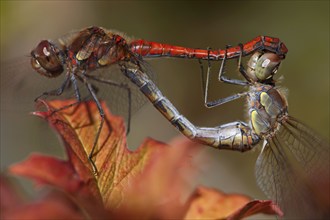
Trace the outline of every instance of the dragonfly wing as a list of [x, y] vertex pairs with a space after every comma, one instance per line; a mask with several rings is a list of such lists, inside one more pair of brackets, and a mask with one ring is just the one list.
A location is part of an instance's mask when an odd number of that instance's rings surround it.
[[256, 177], [258, 185], [268, 197], [276, 201], [282, 209], [286, 218], [311, 219], [322, 219], [329, 216], [329, 144], [320, 138], [318, 135], [305, 125], [295, 119], [290, 117], [281, 127], [276, 133], [274, 137], [267, 140], [267, 143], [259, 157], [256, 164]]
[[[145, 96], [140, 90], [130, 79], [126, 77], [120, 69], [119, 65], [111, 65], [111, 66], [98, 69], [87, 74], [93, 77], [106, 81], [110, 81], [118, 85], [112, 85], [91, 79], [88, 81], [94, 85], [97, 91], [97, 95], [100, 100], [105, 100], [112, 113], [123, 116], [127, 122], [129, 114], [128, 110], [130, 106], [132, 114], [138, 111], [148, 100]], [[151, 81], [155, 82], [154, 74], [151, 69], [142, 69]], [[130, 96], [129, 97], [128, 90], [125, 88], [129, 88], [130, 92]], [[88, 97], [88, 91], [87, 94]]]
[[[20, 57], [5, 62], [1, 62], [1, 103], [3, 104], [2, 109], [6, 108], [10, 111], [13, 105], [17, 106], [21, 109], [23, 108], [25, 112], [29, 112], [33, 110], [35, 105], [34, 99], [43, 93], [58, 89], [64, 81], [64, 75], [54, 78], [50, 78], [44, 77], [34, 71], [31, 66], [30, 61], [31, 57]], [[127, 85], [130, 89], [131, 93], [130, 100], [127, 91], [124, 86], [115, 86], [89, 79], [88, 80], [93, 86], [98, 98], [105, 101], [113, 114], [119, 115], [125, 118], [126, 122], [129, 120], [129, 106], [131, 106], [131, 113], [133, 114], [139, 110], [148, 100], [135, 84], [122, 73], [119, 66], [116, 64], [101, 68], [89, 72], [86, 74], [108, 81], [114, 82], [118, 85]], [[68, 86], [64, 91], [62, 95], [58, 96], [48, 96], [45, 100], [63, 99], [74, 99], [76, 98], [71, 81]], [[82, 100], [93, 100], [85, 85], [78, 78], [77, 81]], [[141, 60], [141, 64], [143, 64], [143, 70], [154, 83], [155, 81], [155, 76], [152, 69], [148, 64]]]
[[279, 132], [278, 136], [282, 139], [286, 141], [286, 145], [290, 146], [289, 150], [290, 150], [295, 157], [298, 162], [302, 165], [304, 172], [307, 175], [312, 177], [317, 175], [327, 173], [329, 176], [329, 160], [330, 156], [329, 153], [330, 151], [329, 144], [310, 128], [296, 119], [291, 116], [288, 121], [282, 125], [284, 126], [283, 132]]

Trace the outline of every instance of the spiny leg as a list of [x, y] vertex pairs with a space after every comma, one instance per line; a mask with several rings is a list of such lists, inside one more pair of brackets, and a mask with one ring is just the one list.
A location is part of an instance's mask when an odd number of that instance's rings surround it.
[[209, 77], [211, 70], [211, 64], [209, 58], [210, 48], [208, 48], [208, 66], [206, 79], [204, 89], [205, 89], [204, 92], [204, 104], [207, 108], [208, 91], [209, 81]]
[[246, 85], [248, 85], [251, 80], [248, 76], [246, 71], [243, 65], [242, 64], [243, 48], [243, 44], [240, 43], [239, 45], [240, 49], [240, 53], [238, 61], [238, 68], [239, 72], [243, 75], [246, 80], [247, 80]]
[[73, 103], [67, 105], [57, 109], [53, 110], [51, 114], [58, 112], [76, 105], [80, 103], [81, 102], [81, 98], [79, 89], [77, 85], [76, 79], [74, 74], [68, 74], [65, 79], [65, 80], [62, 84], [58, 89], [47, 92], [45, 92], [34, 100], [36, 101], [41, 98], [39, 97], [46, 96], [44, 97], [51, 96], [60, 96], [63, 92], [69, 81], [70, 80], [74, 87], [74, 91], [75, 95], [77, 101]]
[[80, 92], [78, 87], [76, 78], [74, 74], [71, 74], [70, 79], [71, 83], [73, 84], [74, 92], [75, 96], [77, 101], [75, 102], [60, 108], [53, 111], [52, 114], [59, 111], [69, 108], [78, 104], [81, 103], [81, 97]]
[[198, 59], [198, 62], [200, 66], [201, 74], [201, 87], [202, 91], [201, 91], [204, 99], [205, 95], [205, 85], [204, 70], [204, 66], [201, 60], [202, 59]]
[[[226, 45], [225, 54], [220, 67], [218, 78], [219, 81], [227, 83], [236, 85], [240, 85], [245, 86], [249, 84], [249, 82], [236, 79], [231, 79], [225, 76], [224, 77], [225, 68], [225, 64], [227, 60], [227, 50], [230, 46], [231, 45]], [[242, 46], [241, 49], [239, 60], [239, 64], [241, 62], [242, 52]]]
[[[208, 81], [208, 77], [207, 75], [207, 79], [205, 79], [204, 74], [204, 67], [201, 60], [199, 59], [198, 61], [200, 65], [201, 73], [202, 92], [204, 100], [204, 105], [205, 103], [206, 98], [207, 100], [208, 86], [209, 82]], [[207, 74], [209, 74], [210, 68], [211, 70], [211, 65], [209, 57], [209, 55], [211, 48], [209, 47], [207, 48], [208, 52], [208, 69]]]
[[[231, 96], [224, 98], [219, 99], [214, 101], [208, 101], [208, 94], [209, 78], [211, 67], [210, 61], [208, 58], [208, 67], [206, 80], [205, 84], [204, 97], [204, 104], [207, 108], [211, 108], [225, 103], [229, 102], [244, 96], [248, 93], [247, 92], [235, 94]], [[241, 80], [232, 80], [233, 79], [224, 78], [224, 76], [222, 74], [224, 70], [224, 64], [226, 59], [227, 49], [226, 50], [225, 56], [224, 58], [221, 65], [219, 75], [219, 80], [222, 81], [226, 83], [237, 84], [237, 82]], [[247, 85], [248, 83], [249, 82], [242, 81], [241, 82], [245, 83], [243, 84], [238, 84], [239, 85]]]
[[77, 83], [77, 81], [74, 74], [72, 74], [70, 78], [70, 79], [72, 83], [74, 88], [74, 92], [76, 97], [76, 100], [79, 102], [81, 102], [81, 98], [79, 90]]
[[205, 106], [208, 108], [210, 108], [218, 106], [223, 104], [237, 99], [245, 96], [249, 93], [247, 92], [242, 92], [244, 93], [239, 93], [223, 98], [213, 101], [209, 101], [205, 102]]
[[88, 156], [88, 160], [89, 160], [92, 166], [93, 171], [94, 175], [98, 176], [98, 171], [95, 163], [92, 158], [93, 158], [94, 152], [96, 148], [99, 137], [102, 129], [105, 118], [104, 113], [104, 111], [93, 89], [91, 84], [88, 82], [86, 78], [84, 78], [84, 82], [88, 90], [97, 106], [101, 118], [99, 127], [96, 134], [92, 148]]
[[65, 77], [65, 79], [62, 84], [58, 89], [53, 90], [42, 93], [42, 94], [35, 98], [35, 102], [42, 97], [48, 98], [46, 97], [51, 96], [60, 96], [62, 94], [70, 79], [69, 75], [68, 73]]
[[[98, 94], [99, 90], [98, 87], [91, 83], [90, 83], [93, 90], [95, 94]], [[82, 76], [78, 75], [76, 75], [77, 78], [80, 82], [84, 83], [84, 79], [85, 80]], [[86, 77], [90, 76], [84, 72], [83, 71], [83, 76], [88, 76]]]
[[128, 118], [126, 134], [128, 134], [130, 130], [131, 116], [132, 112], [131, 102], [132, 104], [131, 95], [131, 90], [127, 84], [121, 83], [120, 83], [107, 79], [100, 78], [85, 74], [86, 78], [87, 76], [88, 78], [98, 82], [121, 88], [126, 89], [128, 97]]

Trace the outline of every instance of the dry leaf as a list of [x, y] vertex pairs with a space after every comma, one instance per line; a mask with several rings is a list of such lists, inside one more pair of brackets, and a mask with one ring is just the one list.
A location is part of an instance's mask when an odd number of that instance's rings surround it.
[[[130, 208], [130, 213], [138, 213], [142, 216], [147, 217], [167, 214], [157, 207], [164, 207], [164, 204], [173, 204], [181, 194], [188, 194], [190, 189], [178, 175], [178, 171], [181, 166], [184, 173], [189, 174], [191, 167], [183, 165], [191, 160], [190, 156], [194, 154], [198, 148], [188, 140], [181, 141], [179, 146], [174, 142], [172, 147], [160, 142], [150, 139], [145, 140], [134, 152], [127, 149], [124, 124], [122, 118], [111, 115], [107, 108], [103, 105], [107, 121], [102, 128], [94, 160], [99, 172], [98, 177], [94, 177], [88, 155], [91, 149], [100, 119], [98, 109], [94, 102], [82, 103], [76, 106], [59, 111], [54, 111], [73, 102], [53, 101], [40, 103], [46, 106], [47, 111], [33, 113], [45, 118], [60, 136], [66, 148], [69, 161], [65, 161], [47, 156], [35, 155], [30, 156], [27, 160], [18, 164], [11, 166], [10, 171], [15, 174], [26, 176], [33, 179], [40, 185], [45, 184], [55, 186], [71, 194], [84, 208], [88, 213], [96, 211], [95, 207], [102, 207], [120, 215], [125, 209]], [[128, 204], [139, 204], [139, 208], [126, 205]], [[178, 213], [182, 215], [181, 209]]]
[[[24, 206], [7, 209], [7, 213], [16, 214], [16, 210], [29, 216], [34, 216], [38, 209], [48, 210], [40, 215], [45, 218], [54, 216], [58, 212], [71, 218], [104, 219], [112, 218], [129, 219], [133, 218], [154, 219], [183, 219], [218, 218], [239, 219], [257, 213], [280, 214], [274, 209], [269, 208], [269, 201], [252, 201], [246, 196], [235, 194], [227, 195], [217, 190], [200, 187], [191, 196], [192, 190], [188, 182], [193, 181], [194, 170], [190, 163], [192, 155], [196, 154], [200, 148], [194, 143], [185, 138], [181, 138], [172, 142], [170, 146], [148, 138], [134, 151], [127, 150], [125, 128], [122, 118], [111, 115], [106, 106], [102, 103], [105, 113], [106, 121], [100, 135], [93, 159], [98, 169], [98, 177], [94, 175], [88, 158], [100, 121], [100, 116], [95, 102], [87, 102], [68, 108], [62, 109], [74, 101], [53, 101], [40, 103], [46, 107], [47, 111], [34, 112], [34, 114], [46, 119], [59, 135], [65, 146], [68, 158], [64, 160], [44, 155], [32, 154], [29, 158], [22, 162], [11, 166], [9, 170], [13, 174], [29, 177], [35, 181], [38, 186], [52, 186], [53, 190], [43, 199], [25, 204]], [[187, 195], [191, 195], [189, 201], [182, 200]]]

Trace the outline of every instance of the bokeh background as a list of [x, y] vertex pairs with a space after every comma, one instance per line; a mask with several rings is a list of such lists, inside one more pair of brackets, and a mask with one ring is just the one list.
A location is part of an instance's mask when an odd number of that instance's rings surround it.
[[[1, 1], [1, 156], [1, 171], [11, 164], [22, 160], [35, 151], [59, 156], [63, 155], [61, 144], [55, 134], [44, 121], [29, 114], [35, 109], [33, 99], [43, 91], [38, 89], [40, 85], [39, 76], [33, 73], [24, 60], [34, 46], [42, 39], [55, 39], [72, 30], [94, 25], [121, 31], [132, 37], [171, 44], [197, 48], [223, 48], [228, 44], [234, 45], [246, 42], [259, 35], [279, 37], [287, 46], [290, 51], [277, 74], [285, 76], [281, 86], [289, 88], [289, 113], [312, 127], [329, 141], [329, 1], [181, 1], [63, 1]], [[195, 60], [171, 59], [156, 59], [149, 62], [157, 76], [158, 85], [161, 90], [186, 117], [198, 126], [215, 126], [236, 120], [245, 120], [245, 100], [238, 100], [213, 109], [205, 109], [202, 98], [199, 63]], [[256, 185], [254, 175], [254, 165], [260, 149], [244, 153], [221, 151], [205, 147], [202, 154], [209, 159], [198, 164], [199, 176], [193, 184], [201, 184], [218, 188], [226, 192], [236, 192], [245, 193], [254, 198], [264, 199], [265, 197]], [[133, 115], [131, 132], [128, 138], [128, 145], [133, 149], [139, 145], [146, 136], [159, 140], [168, 141], [181, 134], [148, 103]], [[223, 97], [242, 91], [242, 88], [212, 81], [211, 99]], [[24, 74], [35, 80], [31, 87], [24, 85], [25, 80], [14, 82]], [[238, 77], [233, 64], [228, 74], [233, 77]], [[215, 76], [220, 63], [213, 63], [213, 72]], [[19, 92], [15, 93], [11, 88], [18, 88]], [[9, 62], [10, 69], [4, 67]], [[55, 83], [51, 89], [59, 87]]]

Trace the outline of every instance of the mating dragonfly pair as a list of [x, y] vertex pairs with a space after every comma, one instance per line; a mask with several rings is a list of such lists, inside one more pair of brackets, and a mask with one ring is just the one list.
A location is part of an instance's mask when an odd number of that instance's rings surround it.
[[[288, 115], [288, 104], [283, 92], [275, 86], [274, 76], [288, 51], [285, 45], [277, 38], [260, 36], [247, 43], [221, 50], [211, 50], [195, 49], [139, 40], [128, 40], [120, 34], [98, 27], [90, 27], [66, 36], [59, 39], [59, 46], [52, 42], [45, 40], [41, 41], [31, 53], [32, 57], [31, 63], [33, 68], [42, 75], [49, 77], [56, 77], [63, 73], [66, 65], [66, 70], [63, 83], [58, 89], [43, 93], [39, 98], [61, 95], [70, 84], [73, 86], [77, 102], [82, 101], [77, 80], [83, 83], [98, 107], [100, 114], [100, 125], [91, 151], [89, 156], [94, 172], [97, 172], [93, 159], [94, 153], [98, 143], [98, 138], [104, 122], [104, 113], [97, 95], [97, 87], [92, 83], [97, 82], [126, 89], [130, 95], [130, 89], [127, 85], [94, 75], [94, 70], [117, 64], [123, 75], [130, 79], [151, 102], [160, 113], [183, 134], [192, 140], [215, 148], [239, 151], [247, 151], [262, 142], [262, 150], [256, 163], [256, 176], [258, 184], [267, 196], [278, 202], [286, 214], [290, 216], [291, 210], [299, 210], [299, 216], [308, 217], [323, 217], [329, 214], [329, 198], [320, 187], [325, 181], [329, 181], [329, 145], [309, 128], [294, 118]], [[205, 105], [211, 108], [242, 97], [246, 97], [249, 109], [249, 123], [238, 121], [214, 127], [198, 127], [185, 118], [161, 92], [149, 76], [144, 58], [172, 57], [205, 60], [222, 61], [218, 77], [219, 81], [227, 83], [249, 87], [248, 91], [213, 101], [208, 101], [208, 89], [210, 68], [208, 68], [204, 89]], [[224, 75], [224, 69], [227, 59], [238, 58], [238, 70], [246, 80], [230, 79]], [[241, 64], [242, 57], [251, 55], [246, 68]], [[129, 116], [131, 111], [129, 106]]]

